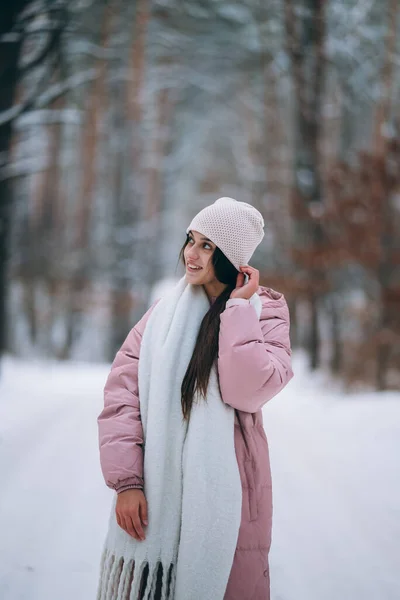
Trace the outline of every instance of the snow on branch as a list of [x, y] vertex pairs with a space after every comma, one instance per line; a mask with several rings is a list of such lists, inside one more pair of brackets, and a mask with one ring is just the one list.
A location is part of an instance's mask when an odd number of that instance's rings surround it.
[[33, 92], [26, 101], [18, 104], [7, 110], [0, 113], [0, 126], [15, 120], [28, 111], [35, 107], [38, 108], [45, 107], [68, 91], [88, 82], [95, 80], [98, 75], [95, 68], [91, 68], [83, 72], [72, 75], [63, 81], [52, 85], [41, 94], [37, 91], [43, 87], [44, 77], [35, 87]]
[[15, 128], [20, 130], [26, 127], [42, 125], [49, 125], [58, 123], [78, 125], [82, 123], [82, 111], [75, 108], [64, 108], [62, 109], [43, 109], [33, 110], [23, 115], [17, 120]]
[[43, 107], [49, 104], [67, 92], [89, 82], [94, 81], [98, 76], [98, 71], [94, 68], [90, 68], [86, 70], [72, 75], [61, 82], [52, 85], [43, 93], [39, 96], [36, 102], [36, 107]]

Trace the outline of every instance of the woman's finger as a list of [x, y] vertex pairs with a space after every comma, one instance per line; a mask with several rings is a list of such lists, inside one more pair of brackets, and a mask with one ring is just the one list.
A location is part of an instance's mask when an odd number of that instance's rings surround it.
[[141, 522], [138, 511], [137, 513], [134, 513], [131, 517], [133, 524], [134, 527], [140, 539], [145, 539], [145, 535], [142, 526]]
[[120, 517], [118, 512], [116, 510], [116, 518], [118, 525], [122, 528], [123, 528], [122, 526]]
[[240, 268], [243, 270], [242, 272], [247, 274], [249, 278], [249, 282], [251, 280], [253, 281], [258, 279], [259, 277], [259, 271], [256, 269], [252, 267], [246, 266]]
[[245, 277], [244, 273], [240, 273], [237, 275], [236, 288], [239, 288], [243, 286], [244, 282], [244, 277]]
[[257, 269], [248, 265], [245, 265], [240, 267], [242, 272], [245, 272], [251, 274], [251, 273], [254, 274], [259, 271]]
[[140, 540], [140, 538], [135, 528], [131, 518], [129, 515], [125, 515], [127, 516], [123, 517], [124, 528], [127, 533], [133, 537], [138, 540]]
[[[232, 292], [230, 298], [249, 298], [257, 291], [259, 283], [259, 271], [256, 269], [247, 265], [242, 265], [238, 274], [237, 279], [236, 288]], [[245, 275], [249, 278], [245, 284]]]
[[139, 508], [141, 521], [142, 521], [144, 525], [147, 525], [148, 523], [148, 517], [147, 502], [145, 498], [140, 502]]

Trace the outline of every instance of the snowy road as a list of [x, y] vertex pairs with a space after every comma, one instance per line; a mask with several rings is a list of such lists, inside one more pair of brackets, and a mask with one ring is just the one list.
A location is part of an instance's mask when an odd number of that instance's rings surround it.
[[[284, 391], [264, 408], [264, 423], [269, 441], [273, 482], [274, 515], [271, 560], [272, 600], [400, 600], [400, 393], [342, 396], [317, 377], [307, 379], [302, 359], [299, 355], [295, 361], [295, 377]], [[96, 418], [102, 403], [102, 389], [108, 370], [107, 366], [28, 364], [7, 360], [0, 385], [0, 470], [2, 479], [0, 497], [0, 600], [94, 600], [98, 566], [112, 495], [103, 482], [98, 463]]]

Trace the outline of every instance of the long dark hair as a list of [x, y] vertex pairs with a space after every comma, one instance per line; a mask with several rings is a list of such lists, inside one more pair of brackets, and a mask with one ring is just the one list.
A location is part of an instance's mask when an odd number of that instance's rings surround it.
[[[227, 285], [223, 291], [215, 300], [201, 322], [193, 353], [181, 386], [181, 401], [183, 416], [185, 420], [189, 419], [195, 392], [199, 391], [205, 398], [212, 367], [218, 355], [220, 320], [220, 314], [224, 311], [226, 303], [232, 291], [236, 286], [238, 271], [217, 246], [212, 256], [212, 262], [217, 280]], [[191, 236], [187, 234], [187, 238], [178, 255], [185, 266], [184, 250], [188, 243]]]

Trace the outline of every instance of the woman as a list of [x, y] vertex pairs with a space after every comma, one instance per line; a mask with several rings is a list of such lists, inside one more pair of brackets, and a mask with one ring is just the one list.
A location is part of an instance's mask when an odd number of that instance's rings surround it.
[[187, 237], [180, 254], [186, 273], [175, 287], [154, 303], [129, 334], [116, 356], [105, 386], [104, 408], [98, 418], [101, 466], [107, 485], [116, 491], [101, 566], [98, 600], [152, 599], [163, 600], [268, 600], [270, 596], [268, 555], [271, 543], [272, 503], [271, 477], [267, 439], [264, 431], [261, 408], [292, 379], [288, 308], [283, 295], [259, 284], [259, 272], [247, 264], [265, 234], [263, 216], [251, 205], [228, 198], [221, 198], [195, 215], [186, 231]]

